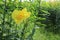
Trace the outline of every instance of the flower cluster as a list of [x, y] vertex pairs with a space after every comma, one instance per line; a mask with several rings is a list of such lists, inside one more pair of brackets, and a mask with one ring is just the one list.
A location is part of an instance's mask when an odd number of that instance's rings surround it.
[[30, 17], [30, 15], [31, 13], [26, 11], [28, 10], [25, 8], [21, 10], [14, 10], [12, 14], [12, 19], [15, 19], [13, 20], [17, 23], [16, 24], [20, 23], [24, 20], [25, 20]]

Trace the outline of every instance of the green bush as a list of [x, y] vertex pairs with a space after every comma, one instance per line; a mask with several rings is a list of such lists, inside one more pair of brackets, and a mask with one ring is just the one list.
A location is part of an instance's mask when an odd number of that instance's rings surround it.
[[[50, 33], [60, 33], [60, 3], [58, 2], [56, 2], [56, 6], [54, 3], [54, 5], [49, 2], [47, 2], [43, 1], [43, 2], [40, 0], [36, 0], [32, 2], [33, 1], [27, 2], [28, 1], [22, 2], [16, 2], [16, 0], [14, 1], [8, 0], [10, 1], [6, 0], [8, 1], [4, 0], [6, 1], [1, 0], [0, 3], [0, 40], [55, 40], [54, 38], [56, 37], [56, 40], [58, 39], [59, 40], [60, 40], [59, 37], [60, 39], [60, 36], [54, 36], [54, 35]], [[12, 18], [12, 16], [11, 16], [13, 11], [16, 9], [18, 10], [22, 10], [23, 8], [27, 8], [27, 10], [31, 12], [31, 16], [26, 20], [20, 24], [18, 25], [16, 24]]]

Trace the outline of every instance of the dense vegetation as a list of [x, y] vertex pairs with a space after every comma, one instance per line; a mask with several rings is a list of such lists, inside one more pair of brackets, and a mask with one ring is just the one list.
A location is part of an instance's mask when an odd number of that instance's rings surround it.
[[[31, 1], [31, 0], [29, 2], [27, 1], [21, 2], [20, 0], [20, 2], [16, 0], [14, 1], [8, 0], [2, 1], [4, 0], [0, 0], [0, 40], [60, 40], [60, 1], [55, 1], [53, 2], [49, 1], [49, 2], [38, 0]], [[20, 24], [16, 24], [14, 20], [12, 18], [12, 14], [14, 10], [22, 10], [23, 9], [26, 8], [28, 12], [32, 13], [31, 14], [29, 18], [25, 20], [21, 23]]]

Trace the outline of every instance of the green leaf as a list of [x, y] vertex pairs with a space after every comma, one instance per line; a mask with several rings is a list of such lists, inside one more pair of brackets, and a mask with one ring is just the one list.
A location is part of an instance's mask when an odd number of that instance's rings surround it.
[[41, 11], [47, 14], [50, 14], [48, 11], [42, 10]]

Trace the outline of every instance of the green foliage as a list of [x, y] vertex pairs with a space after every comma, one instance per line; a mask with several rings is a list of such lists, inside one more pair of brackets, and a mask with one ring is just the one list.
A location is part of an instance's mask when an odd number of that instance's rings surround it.
[[[46, 19], [46, 23], [44, 23], [48, 26], [46, 26], [46, 30], [47, 30], [56, 34], [56, 33], [60, 33], [59, 30], [59, 25], [58, 27], [57, 23], [60, 24], [57, 22], [58, 20], [57, 18], [59, 17], [57, 15], [59, 11], [59, 8], [60, 4], [59, 6], [60, 3], [57, 1], [53, 2], [54, 3], [50, 2], [42, 2], [41, 6], [42, 4], [42, 9], [47, 11], [48, 12], [42, 11], [45, 13], [49, 13], [49, 15], [47, 15]], [[56, 21], [56, 20], [57, 20], [57, 21]]]
[[[8, 0], [10, 1], [6, 0], [8, 1], [4, 1], [0, 0], [0, 40], [60, 40], [60, 35], [59, 37], [60, 29], [60, 2], [56, 2], [55, 1], [56, 5], [54, 3], [54, 5], [49, 2], [47, 2], [43, 1], [43, 2], [40, 0], [36, 0], [32, 2], [33, 1], [27, 2], [28, 1], [22, 2], [16, 2], [16, 0], [14, 1]], [[27, 20], [23, 21], [24, 22], [18, 25], [15, 23], [11, 16], [12, 12], [16, 9], [21, 10], [24, 8], [28, 8], [26, 9], [31, 12], [31, 15]]]

